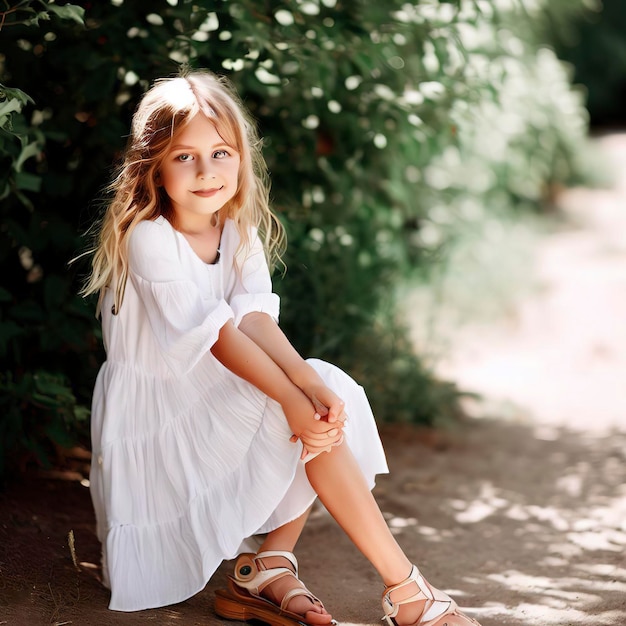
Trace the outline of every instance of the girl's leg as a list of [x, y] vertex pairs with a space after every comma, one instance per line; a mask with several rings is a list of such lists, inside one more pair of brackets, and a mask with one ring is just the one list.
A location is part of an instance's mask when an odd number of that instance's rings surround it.
[[[267, 534], [259, 549], [259, 553], [272, 550], [293, 552], [299, 538], [310, 513], [310, 508], [305, 514]], [[330, 623], [332, 616], [324, 609], [314, 604], [304, 596], [296, 596], [287, 605], [288, 610], [303, 616], [307, 623], [325, 625]], [[270, 584], [263, 592], [263, 597], [278, 605], [287, 592], [294, 588], [296, 580], [287, 576]], [[269, 569], [276, 567], [290, 566], [283, 557], [276, 556], [262, 558], [262, 563]]]
[[259, 552], [271, 550], [280, 550], [293, 552], [296, 544], [301, 534], [310, 513], [310, 508], [303, 515], [267, 534], [265, 539], [259, 548]]
[[[399, 583], [409, 576], [412, 565], [394, 538], [367, 484], [359, 466], [347, 445], [343, 444], [333, 448], [330, 452], [320, 454], [306, 464], [307, 475], [320, 500], [356, 546], [373, 565], [387, 586]], [[404, 605], [396, 621], [400, 623], [415, 623], [423, 611], [423, 602], [417, 602], [412, 604]]]

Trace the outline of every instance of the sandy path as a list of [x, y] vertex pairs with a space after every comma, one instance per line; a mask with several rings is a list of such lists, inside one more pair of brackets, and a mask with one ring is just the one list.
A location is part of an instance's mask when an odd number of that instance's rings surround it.
[[515, 403], [521, 411], [526, 408], [530, 422], [571, 428], [587, 433], [626, 428], [626, 182], [626, 135], [608, 135], [598, 142], [616, 170], [617, 183], [613, 190], [572, 189], [561, 195], [559, 203], [571, 225], [546, 238], [538, 248], [536, 257], [529, 267], [534, 271], [540, 292], [524, 301], [511, 319], [496, 325], [487, 336], [479, 334], [455, 347], [448, 361], [442, 364], [441, 371], [464, 387], [483, 392], [491, 398]]

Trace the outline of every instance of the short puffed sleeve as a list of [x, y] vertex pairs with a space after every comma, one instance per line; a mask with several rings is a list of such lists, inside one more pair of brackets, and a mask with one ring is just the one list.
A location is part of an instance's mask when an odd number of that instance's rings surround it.
[[238, 254], [239, 269], [235, 269], [235, 278], [233, 287], [227, 297], [234, 314], [235, 325], [239, 325], [243, 317], [248, 313], [255, 311], [266, 313], [278, 322], [280, 306], [280, 300], [278, 295], [272, 291], [272, 282], [262, 242], [255, 228], [251, 228], [249, 235], [250, 245]]
[[158, 221], [142, 221], [134, 228], [129, 241], [129, 276], [144, 306], [147, 318], [163, 357], [170, 369], [178, 375], [188, 373], [216, 341], [223, 325], [234, 317], [233, 311], [226, 301], [200, 291], [198, 284], [192, 280], [189, 271], [186, 267], [180, 241], [170, 224], [162, 219]]

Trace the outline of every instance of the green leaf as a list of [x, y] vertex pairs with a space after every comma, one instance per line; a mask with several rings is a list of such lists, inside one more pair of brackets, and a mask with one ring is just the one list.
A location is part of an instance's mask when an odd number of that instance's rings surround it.
[[39, 192], [41, 189], [41, 184], [42, 182], [41, 177], [27, 172], [18, 171], [15, 177], [16, 188], [20, 190], [35, 192]]
[[38, 372], [34, 377], [35, 388], [40, 392], [37, 397], [51, 397], [73, 403], [74, 399], [74, 396], [70, 388], [65, 383], [61, 377], [58, 377], [45, 372]]
[[10, 114], [21, 110], [23, 105], [16, 98], [12, 98], [0, 103], [0, 126], [6, 126], [6, 120], [10, 118]]
[[74, 408], [73, 413], [76, 420], [80, 422], [87, 422], [89, 418], [91, 413], [90, 409], [86, 406], [82, 405], [76, 405]]
[[[21, 172], [21, 168], [23, 164], [27, 159], [40, 154], [42, 147], [41, 142], [37, 141], [33, 141], [24, 147], [14, 165], [15, 172]], [[34, 190], [39, 191], [39, 187]]]
[[56, 398], [48, 396], [42, 393], [34, 392], [31, 397], [31, 400], [34, 405], [40, 408], [51, 409], [55, 409], [62, 405]]
[[62, 447], [70, 448], [76, 444], [76, 438], [71, 435], [63, 424], [58, 421], [48, 423], [44, 429], [45, 434], [56, 444]]
[[68, 5], [59, 6], [55, 4], [47, 4], [47, 10], [53, 13], [62, 19], [72, 20], [84, 26], [84, 19], [85, 9], [76, 5], [66, 4]]
[[10, 100], [15, 100], [22, 106], [23, 106], [29, 103], [34, 103], [33, 99], [25, 92], [18, 88], [10, 88], [0, 83], [0, 98]]

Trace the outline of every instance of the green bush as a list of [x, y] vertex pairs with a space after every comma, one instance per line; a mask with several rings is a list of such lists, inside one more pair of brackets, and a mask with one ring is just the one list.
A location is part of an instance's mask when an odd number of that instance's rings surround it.
[[[437, 381], [413, 352], [393, 304], [394, 285], [405, 272], [431, 263], [450, 235], [446, 225], [497, 199], [505, 207], [521, 204], [536, 207], [546, 186], [576, 174], [575, 149], [586, 124], [577, 100], [571, 94], [561, 67], [525, 35], [542, 15], [529, 15], [520, 1], [496, 12], [487, 1], [471, 0], [372, 3], [364, 0], [288, 0], [278, 3], [171, 0], [86, 3], [84, 14], [74, 5], [58, 6], [43, 0], [24, 0], [20, 12], [3, 11], [0, 120], [2, 124], [0, 155], [5, 165], [1, 174], [0, 260], [5, 278], [0, 296], [0, 349], [4, 410], [0, 424], [12, 437], [2, 440], [5, 452], [31, 450], [43, 462], [47, 445], [86, 436], [86, 410], [102, 350], [92, 302], [83, 302], [75, 296], [85, 265], [67, 270], [67, 262], [84, 248], [83, 232], [100, 210], [97, 198], [125, 141], [131, 114], [140, 95], [154, 78], [175, 73], [181, 63], [225, 73], [233, 80], [260, 126], [273, 183], [273, 203], [289, 230], [288, 274], [274, 281], [283, 301], [282, 326], [301, 352], [338, 362], [366, 387], [379, 418], [429, 423], [457, 412], [458, 391], [453, 384]], [[516, 128], [496, 155], [483, 143], [481, 133], [491, 130], [491, 148], [500, 140], [488, 123], [499, 116], [503, 128], [508, 115], [516, 118]], [[571, 106], [566, 116], [557, 111], [565, 101]], [[530, 108], [540, 104], [544, 113], [534, 116]], [[550, 86], [552, 95], [546, 100], [539, 92]]]

